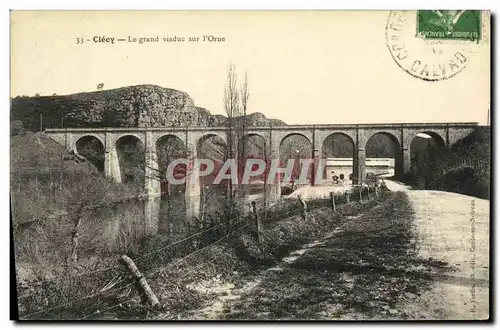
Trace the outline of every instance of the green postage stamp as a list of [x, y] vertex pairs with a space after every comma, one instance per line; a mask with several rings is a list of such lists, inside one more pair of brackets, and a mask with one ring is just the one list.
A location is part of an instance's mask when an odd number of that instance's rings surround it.
[[481, 14], [480, 10], [418, 10], [417, 19], [417, 36], [427, 39], [466, 40], [471, 40], [476, 41], [481, 39]]
[[419, 10], [417, 11], [392, 11], [389, 15], [386, 28], [387, 45], [393, 58], [402, 69], [413, 76], [426, 81], [438, 81], [450, 78], [462, 71], [470, 63], [473, 56], [478, 50], [488, 44], [489, 34], [489, 12], [476, 10]]

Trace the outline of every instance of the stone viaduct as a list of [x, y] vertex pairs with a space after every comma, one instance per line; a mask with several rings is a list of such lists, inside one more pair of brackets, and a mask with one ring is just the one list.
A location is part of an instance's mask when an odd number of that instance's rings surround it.
[[[401, 123], [379, 124], [344, 124], [322, 125], [297, 125], [262, 127], [249, 127], [246, 136], [256, 135], [262, 137], [265, 142], [265, 150], [270, 159], [279, 159], [280, 145], [286, 137], [297, 134], [306, 137], [311, 144], [313, 152], [312, 157], [316, 163], [320, 158], [324, 141], [332, 134], [341, 134], [347, 137], [352, 143], [354, 147], [353, 164], [353, 176], [359, 180], [365, 177], [365, 151], [368, 140], [374, 135], [380, 133], [387, 135], [396, 143], [396, 177], [401, 177], [410, 170], [411, 155], [410, 150], [411, 142], [418, 133], [425, 133], [433, 137], [437, 144], [443, 147], [448, 148], [460, 139], [471, 133], [478, 123]], [[104, 152], [104, 174], [121, 183], [120, 165], [118, 161], [117, 148], [117, 140], [127, 136], [133, 136], [141, 142], [145, 151], [145, 189], [148, 195], [152, 196], [160, 194], [160, 183], [149, 173], [158, 166], [156, 160], [156, 141], [165, 136], [173, 136], [179, 138], [190, 155], [196, 155], [200, 141], [208, 136], [217, 136], [227, 143], [228, 137], [228, 127], [186, 127], [182, 128], [172, 127], [143, 127], [139, 128], [84, 128], [46, 129], [45, 133], [54, 140], [66, 147], [67, 150], [77, 152], [77, 141], [84, 137], [92, 137], [97, 139], [101, 142]], [[190, 185], [186, 184], [186, 208], [188, 217], [198, 215], [200, 190], [199, 184]], [[272, 188], [267, 190], [269, 195], [267, 200], [271, 202], [278, 200], [281, 194], [280, 185], [278, 181]]]

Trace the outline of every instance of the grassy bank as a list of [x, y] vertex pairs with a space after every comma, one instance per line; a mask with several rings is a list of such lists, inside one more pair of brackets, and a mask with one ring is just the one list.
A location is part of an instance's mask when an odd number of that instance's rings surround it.
[[352, 202], [348, 204], [342, 204], [337, 206], [337, 210], [334, 214], [328, 201], [319, 204], [320, 201], [312, 201], [307, 204], [310, 205], [317, 204], [308, 214], [307, 220], [304, 220], [299, 211], [294, 215], [283, 220], [264, 224], [263, 237], [263, 243], [259, 245], [254, 232], [253, 235], [243, 234], [233, 241], [239, 257], [255, 266], [268, 266], [273, 265], [280, 261], [283, 257], [291, 251], [298, 248], [305, 243], [321, 237], [327, 232], [332, 230], [343, 220], [350, 217], [356, 216], [361, 212], [372, 207], [389, 196], [388, 191], [379, 198], [374, 198], [362, 203], [356, 202]]

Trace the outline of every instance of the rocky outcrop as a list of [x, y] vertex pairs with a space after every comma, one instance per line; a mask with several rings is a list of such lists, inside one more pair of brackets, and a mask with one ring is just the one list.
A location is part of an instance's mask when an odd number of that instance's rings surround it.
[[[139, 85], [116, 89], [60, 96], [15, 97], [11, 101], [11, 121], [21, 121], [25, 129], [38, 130], [40, 126], [40, 114], [41, 116], [43, 129], [49, 128], [88, 127], [174, 127], [197, 126], [227, 126], [227, 118], [221, 115], [212, 115], [207, 109], [196, 106], [192, 98], [185, 92], [153, 85]], [[282, 121], [267, 119], [262, 113], [254, 113], [246, 117], [247, 125], [254, 126], [285, 125]]]
[[[57, 127], [139, 127], [175, 125], [176, 121], [172, 113], [178, 114], [182, 113], [187, 114], [190, 108], [194, 106], [194, 102], [188, 94], [174, 89], [169, 89], [151, 85], [140, 85], [129, 87], [109, 90], [75, 94], [64, 96], [18, 97], [12, 99], [11, 111], [13, 119], [20, 120], [29, 125], [39, 123], [38, 117], [42, 114], [44, 128]], [[189, 121], [190, 115], [186, 115]]]
[[[263, 113], [256, 112], [246, 115], [248, 116], [242, 116], [234, 118], [235, 125], [241, 128], [244, 123], [247, 127], [256, 126], [260, 127], [267, 126], [283, 126], [287, 124], [280, 120], [267, 118]], [[228, 118], [224, 116], [220, 115], [212, 115], [208, 126], [224, 126], [228, 125]]]
[[267, 118], [264, 114], [257, 112], [250, 114], [246, 116], [246, 121], [248, 126], [282, 126], [286, 125], [286, 123], [280, 120], [276, 119], [271, 119]]

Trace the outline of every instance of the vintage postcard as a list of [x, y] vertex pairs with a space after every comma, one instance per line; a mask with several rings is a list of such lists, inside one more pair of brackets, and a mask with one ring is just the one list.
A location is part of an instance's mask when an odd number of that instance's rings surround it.
[[490, 12], [477, 10], [325, 11], [11, 11], [10, 182], [12, 244], [17, 320], [43, 320], [481, 320], [490, 320], [490, 133]]

